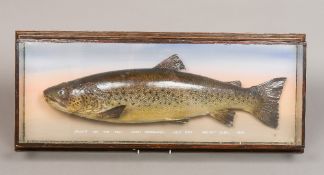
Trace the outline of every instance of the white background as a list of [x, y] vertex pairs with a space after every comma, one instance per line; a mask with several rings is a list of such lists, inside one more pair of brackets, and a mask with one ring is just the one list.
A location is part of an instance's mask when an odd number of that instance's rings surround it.
[[[53, 174], [57, 175], [74, 174], [106, 174], [173, 174], [244, 174], [261, 175], [272, 174], [322, 174], [324, 169], [323, 108], [322, 110], [324, 95], [323, 63], [324, 27], [323, 23], [324, 11], [324, 1], [283, 0], [262, 1], [258, 0], [242, 1], [233, 0], [207, 1], [173, 0], [168, 1], [142, 0], [138, 1], [112, 0], [73, 1], [61, 0], [32, 0], [28, 1], [8, 0], [1, 0], [0, 5], [0, 160], [0, 174]], [[253, 153], [176, 153], [169, 155], [165, 152], [157, 153], [149, 153], [145, 152], [138, 155], [134, 153], [98, 152], [14, 152], [14, 30], [74, 30], [119, 31], [150, 31], [205, 32], [246, 32], [269, 33], [306, 33], [308, 45], [307, 91], [306, 134], [306, 149], [304, 154], [275, 154]]]

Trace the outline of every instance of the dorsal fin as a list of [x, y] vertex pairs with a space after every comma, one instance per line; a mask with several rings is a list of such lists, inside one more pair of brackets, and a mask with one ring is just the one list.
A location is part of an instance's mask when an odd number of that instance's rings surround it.
[[241, 82], [237, 80], [238, 81], [235, 81], [225, 82], [239, 87], [241, 87]]
[[168, 58], [164, 60], [154, 67], [156, 69], [167, 69], [174, 70], [178, 71], [185, 70], [185, 66], [184, 65], [180, 58], [175, 54], [173, 55]]

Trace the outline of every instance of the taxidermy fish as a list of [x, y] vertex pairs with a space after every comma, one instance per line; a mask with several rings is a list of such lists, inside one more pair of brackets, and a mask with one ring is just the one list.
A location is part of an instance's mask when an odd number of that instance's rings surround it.
[[166, 121], [171, 122], [185, 123], [191, 118], [201, 116], [209, 116], [224, 124], [229, 127], [233, 126], [233, 121], [236, 110], [244, 111], [250, 113], [258, 119], [264, 124], [272, 128], [277, 128], [279, 115], [278, 112], [279, 100], [286, 78], [276, 78], [262, 84], [248, 88], [241, 88], [241, 81], [225, 82], [219, 81], [206, 77], [189, 73], [181, 72], [186, 68], [177, 55], [173, 55], [151, 69], [138, 69], [122, 70], [103, 73], [93, 75], [60, 84], [49, 88], [44, 91], [44, 95], [47, 102], [52, 106], [58, 110], [71, 114], [89, 119], [115, 123], [149, 123]]

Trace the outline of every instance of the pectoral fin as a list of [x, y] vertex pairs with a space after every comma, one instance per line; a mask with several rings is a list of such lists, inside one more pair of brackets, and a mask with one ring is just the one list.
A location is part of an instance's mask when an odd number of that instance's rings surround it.
[[121, 114], [124, 110], [126, 106], [127, 105], [122, 105], [115, 107], [108, 110], [104, 111], [98, 114], [102, 117], [105, 118], [116, 118], [120, 117]]
[[173, 55], [161, 62], [153, 68], [156, 69], [167, 69], [174, 70], [178, 71], [185, 70], [185, 67], [183, 63], [179, 57], [175, 54]]
[[233, 125], [233, 123], [235, 112], [231, 110], [221, 110], [210, 114], [213, 118], [225, 125], [229, 127], [232, 127]]

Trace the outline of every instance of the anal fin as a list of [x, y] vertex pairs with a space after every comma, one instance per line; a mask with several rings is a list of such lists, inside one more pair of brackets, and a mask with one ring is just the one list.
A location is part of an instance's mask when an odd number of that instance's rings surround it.
[[232, 127], [233, 125], [233, 123], [235, 112], [231, 110], [227, 110], [228, 109], [224, 110], [220, 110], [210, 114], [212, 117], [221, 123], [229, 127]]

